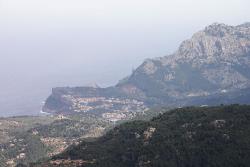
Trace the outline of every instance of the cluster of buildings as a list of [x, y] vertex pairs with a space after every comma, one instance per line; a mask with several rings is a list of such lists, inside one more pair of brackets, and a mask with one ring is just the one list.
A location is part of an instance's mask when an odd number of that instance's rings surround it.
[[104, 118], [111, 122], [114, 122], [128, 118], [127, 117], [127, 115], [123, 113], [103, 113], [102, 116]]
[[72, 97], [67, 97], [67, 99], [71, 99], [72, 105], [72, 110], [75, 112], [96, 112], [102, 113], [102, 117], [108, 120], [109, 121], [114, 122], [132, 117], [133, 117], [134, 113], [141, 112], [145, 110], [147, 108], [143, 102], [133, 99], [110, 98], [104, 97], [76, 97], [70, 96]]

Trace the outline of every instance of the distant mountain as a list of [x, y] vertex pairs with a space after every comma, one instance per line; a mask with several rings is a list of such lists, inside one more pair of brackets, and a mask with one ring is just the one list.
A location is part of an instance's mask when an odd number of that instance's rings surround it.
[[232, 92], [241, 89], [249, 88], [250, 84], [250, 24], [245, 24], [235, 27], [222, 24], [213, 24], [194, 34], [192, 38], [183, 42], [175, 53], [171, 55], [156, 59], [150, 59], [145, 61], [140, 67], [136, 69], [134, 73], [124, 81], [117, 85], [121, 88], [128, 85], [133, 85], [136, 89], [140, 90], [148, 97], [181, 99], [185, 98], [201, 96], [207, 96], [218, 93], [223, 93]]
[[[56, 88], [46, 102], [44, 107], [44, 111], [53, 113], [79, 111], [94, 111], [96, 110], [83, 110], [72, 107], [75, 99], [90, 97], [92, 98], [99, 97], [103, 97], [109, 100], [113, 98], [121, 99], [125, 100], [132, 99], [144, 104], [142, 108], [146, 108], [155, 105], [173, 106], [200, 105], [213, 105], [223, 103], [227, 104], [234, 103], [250, 103], [250, 92], [249, 94], [250, 85], [250, 23], [246, 23], [238, 26], [230, 26], [223, 24], [219, 24], [215, 23], [196, 33], [190, 39], [183, 42], [175, 53], [164, 57], [153, 59], [148, 59], [129, 76], [119, 82], [116, 86], [108, 88], [89, 87], [75, 88]], [[124, 105], [117, 108], [107, 108], [112, 111], [117, 110], [123, 110]], [[85, 107], [88, 106], [77, 102], [77, 105]], [[107, 106], [107, 103], [96, 101]], [[132, 106], [129, 111], [133, 108]]]
[[177, 167], [245, 167], [249, 166], [250, 160], [250, 132], [249, 128], [250, 124], [250, 106], [229, 105], [231, 106], [209, 107], [191, 107], [166, 111], [162, 110], [163, 114], [149, 121], [136, 121], [123, 124], [113, 129], [104, 136], [92, 141], [84, 141], [77, 145], [73, 146], [63, 153], [56, 156], [49, 161], [30, 165], [37, 167], [77, 166], [96, 167], [113, 167], [117, 166], [122, 167], [167, 167], [165, 166]]

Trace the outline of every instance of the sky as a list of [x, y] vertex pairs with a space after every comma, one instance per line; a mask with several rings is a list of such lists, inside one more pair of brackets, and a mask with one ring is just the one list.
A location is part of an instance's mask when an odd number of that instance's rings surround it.
[[[0, 0], [0, 90], [1, 94], [0, 99], [0, 113], [8, 113], [19, 112], [18, 110], [34, 110], [29, 104], [33, 103], [40, 104], [49, 94], [52, 87], [63, 86], [81, 86], [96, 83], [102, 86], [107, 86], [115, 84], [121, 79], [131, 73], [133, 68], [135, 68], [139, 65], [147, 58], [151, 58], [164, 56], [173, 53], [182, 41], [191, 37], [193, 33], [202, 29], [206, 26], [215, 22], [223, 23], [231, 25], [236, 25], [250, 21], [250, 0], [123, 0], [45, 0]], [[31, 109], [27, 109], [28, 105]]]

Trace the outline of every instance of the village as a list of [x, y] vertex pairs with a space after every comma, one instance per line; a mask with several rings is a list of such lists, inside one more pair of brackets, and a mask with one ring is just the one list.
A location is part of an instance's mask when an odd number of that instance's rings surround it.
[[67, 95], [67, 99], [71, 99], [72, 103], [72, 110], [75, 112], [80, 112], [87, 113], [85, 112], [92, 113], [100, 113], [102, 117], [103, 118], [111, 122], [115, 122], [121, 120], [130, 119], [134, 117], [138, 112], [143, 112], [148, 109], [144, 103], [144, 102], [139, 101], [134, 99], [124, 99], [116, 98], [96, 97], [91, 97], [87, 98], [79, 97], [75, 97]]

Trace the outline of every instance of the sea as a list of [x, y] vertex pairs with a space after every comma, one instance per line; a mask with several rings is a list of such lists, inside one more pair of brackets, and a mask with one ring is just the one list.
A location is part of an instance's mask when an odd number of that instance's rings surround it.
[[93, 79], [93, 75], [86, 75], [77, 74], [70, 76], [66, 76], [60, 75], [62, 76], [38, 77], [24, 77], [20, 79], [12, 80], [1, 80], [6, 82], [0, 82], [0, 117], [8, 117], [17, 116], [32, 115], [37, 116], [47, 114], [42, 111], [42, 107], [49, 96], [53, 87], [64, 87], [68, 86], [72, 87], [77, 86], [90, 86], [96, 84], [103, 87], [111, 85], [115, 83], [116, 79], [112, 79], [108, 77], [103, 79], [97, 77]]

